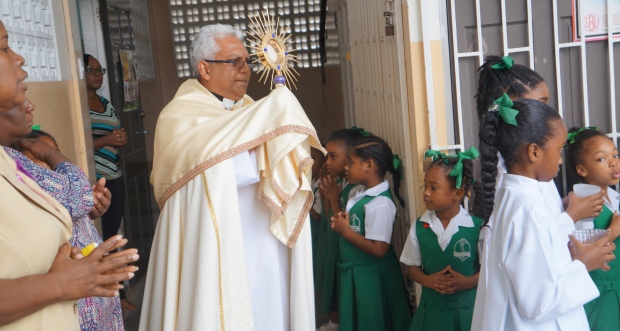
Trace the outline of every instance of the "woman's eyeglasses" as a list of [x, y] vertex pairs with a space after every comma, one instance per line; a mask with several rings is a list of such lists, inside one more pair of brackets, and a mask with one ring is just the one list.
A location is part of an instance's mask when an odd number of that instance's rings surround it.
[[89, 66], [87, 66], [85, 70], [87, 74], [92, 75], [96, 75], [94, 74], [99, 73], [102, 75], [103, 75], [106, 73], [106, 69], [101, 67], [100, 68], [96, 68]]
[[233, 65], [233, 67], [238, 68], [243, 68], [244, 64], [247, 64], [251, 69], [255, 67], [256, 63], [252, 60], [244, 58], [235, 58], [237, 59], [227, 60], [204, 60], [205, 62], [214, 63], [228, 63]]

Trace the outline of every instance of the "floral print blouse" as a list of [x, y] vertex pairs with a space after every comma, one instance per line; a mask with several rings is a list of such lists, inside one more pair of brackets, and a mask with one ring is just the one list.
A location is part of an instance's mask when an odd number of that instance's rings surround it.
[[[14, 160], [38, 183], [40, 187], [63, 205], [69, 212], [73, 221], [73, 232], [70, 241], [71, 246], [75, 246], [81, 249], [93, 242], [101, 244], [102, 240], [93, 223], [88, 215], [94, 205], [94, 201], [92, 189], [87, 177], [80, 168], [69, 162], [60, 162], [53, 171], [40, 167], [30, 160], [23, 154], [18, 151], [8, 147], [4, 147], [5, 152]], [[119, 298], [88, 297], [77, 301], [81, 331], [120, 331], [124, 330], [122, 313]]]

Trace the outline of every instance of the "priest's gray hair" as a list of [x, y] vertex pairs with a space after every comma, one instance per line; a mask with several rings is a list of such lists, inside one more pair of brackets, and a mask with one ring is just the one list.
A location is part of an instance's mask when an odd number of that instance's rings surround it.
[[228, 37], [235, 37], [243, 42], [243, 31], [230, 25], [218, 24], [209, 25], [203, 26], [194, 37], [190, 46], [190, 58], [191, 64], [194, 74], [198, 75], [198, 66], [199, 62], [208, 59], [214, 59], [215, 54], [219, 51], [219, 47], [216, 41]]

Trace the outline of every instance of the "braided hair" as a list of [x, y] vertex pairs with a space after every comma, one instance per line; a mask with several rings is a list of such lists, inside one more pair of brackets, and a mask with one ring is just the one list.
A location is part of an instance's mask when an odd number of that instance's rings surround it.
[[480, 128], [480, 148], [482, 168], [481, 172], [483, 191], [483, 211], [484, 225], [486, 225], [493, 210], [495, 197], [495, 188], [497, 173], [498, 150], [504, 160], [505, 165], [508, 170], [516, 163], [519, 151], [526, 145], [534, 143], [543, 148], [548, 140], [552, 138], [557, 121], [561, 121], [560, 115], [549, 106], [537, 100], [521, 99], [514, 102], [512, 108], [519, 111], [515, 121], [519, 124], [515, 126], [506, 123], [501, 120], [498, 112], [488, 112], [482, 117]]
[[[479, 206], [482, 202], [482, 194], [478, 194], [478, 190], [473, 187], [478, 185], [474, 185], [475, 172], [474, 171], [474, 164], [473, 160], [463, 159], [462, 161], [463, 167], [461, 188], [464, 190], [464, 196], [470, 197], [472, 189], [476, 191], [474, 205]], [[452, 155], [445, 158], [439, 158], [433, 161], [429, 167], [429, 169], [435, 166], [441, 167], [447, 173], [451, 172], [454, 166], [458, 161], [458, 157]], [[452, 184], [452, 188], [456, 188], [456, 178], [452, 176], [448, 176], [448, 180]]]
[[525, 94], [535, 89], [538, 84], [544, 81], [542, 77], [533, 70], [524, 65], [514, 64], [510, 69], [495, 69], [490, 67], [503, 61], [501, 56], [491, 55], [485, 58], [485, 63], [478, 69], [479, 75], [477, 94], [476, 95], [477, 111], [480, 119], [485, 114], [494, 101], [505, 93], [512, 98], [519, 99]]
[[[602, 136], [608, 138], [605, 134], [595, 129], [586, 128], [574, 136], [574, 143], [568, 143], [566, 149], [566, 156], [571, 166], [569, 170], [571, 173], [579, 177], [576, 170], [577, 165], [582, 164], [583, 161], [584, 145], [586, 141], [594, 137]], [[569, 130], [569, 133], [579, 132], [580, 128], [574, 127]]]
[[359, 138], [352, 142], [349, 148], [349, 152], [359, 157], [363, 160], [373, 159], [376, 162], [378, 175], [383, 178], [388, 170], [392, 175], [395, 195], [398, 200], [400, 205], [404, 207], [405, 203], [399, 192], [400, 187], [401, 175], [399, 169], [395, 169], [393, 163], [394, 154], [388, 144], [382, 139], [376, 136], [369, 136]]

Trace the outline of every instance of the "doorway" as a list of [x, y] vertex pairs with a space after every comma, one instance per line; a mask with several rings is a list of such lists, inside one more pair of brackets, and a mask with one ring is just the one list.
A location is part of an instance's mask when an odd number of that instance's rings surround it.
[[95, 56], [107, 70], [104, 86], [98, 93], [108, 99], [114, 107], [122, 126], [127, 132], [127, 142], [119, 151], [126, 192], [125, 206], [122, 231], [128, 240], [127, 248], [137, 248], [141, 257], [136, 264], [140, 268], [133, 279], [132, 284], [139, 280], [146, 273], [152, 240], [155, 228], [151, 203], [150, 177], [146, 153], [145, 135], [150, 134], [143, 126], [143, 114], [139, 101], [135, 103], [128, 102], [125, 92], [127, 85], [123, 79], [123, 67], [120, 56], [121, 52], [128, 51], [130, 54], [136, 50], [135, 40], [132, 25], [132, 10], [126, 1], [88, 0], [77, 0], [80, 11], [81, 30], [84, 52]]

